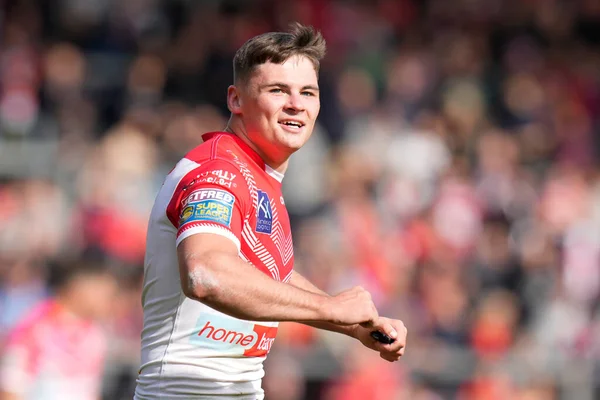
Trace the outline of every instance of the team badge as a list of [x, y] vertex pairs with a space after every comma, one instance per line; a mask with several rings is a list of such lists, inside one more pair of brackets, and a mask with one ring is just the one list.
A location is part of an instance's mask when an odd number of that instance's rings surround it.
[[256, 224], [256, 232], [260, 233], [271, 234], [272, 230], [272, 211], [271, 204], [269, 199], [268, 194], [258, 189], [257, 219]]
[[194, 213], [195, 207], [194, 205], [188, 205], [182, 210], [180, 218], [180, 225], [184, 224], [185, 223], [192, 217]]

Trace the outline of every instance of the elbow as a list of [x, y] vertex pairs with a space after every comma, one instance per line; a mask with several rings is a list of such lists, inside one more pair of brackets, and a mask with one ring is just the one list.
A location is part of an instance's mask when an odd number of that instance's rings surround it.
[[182, 290], [185, 296], [191, 299], [204, 302], [213, 298], [217, 295], [218, 285], [217, 280], [213, 273], [208, 268], [203, 265], [196, 265], [188, 269], [187, 275], [182, 283]]
[[187, 282], [182, 282], [181, 288], [184, 295], [189, 299], [201, 301], [201, 298], [206, 294], [198, 292], [189, 281], [185, 281]]

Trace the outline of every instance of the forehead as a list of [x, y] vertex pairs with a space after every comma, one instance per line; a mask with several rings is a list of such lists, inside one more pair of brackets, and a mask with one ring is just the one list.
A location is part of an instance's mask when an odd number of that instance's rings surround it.
[[281, 64], [277, 64], [269, 62], [258, 65], [250, 78], [250, 82], [258, 85], [262, 85], [274, 82], [285, 83], [291, 86], [298, 85], [298, 86], [317, 85], [317, 74], [312, 63], [308, 58], [301, 56], [293, 56]]

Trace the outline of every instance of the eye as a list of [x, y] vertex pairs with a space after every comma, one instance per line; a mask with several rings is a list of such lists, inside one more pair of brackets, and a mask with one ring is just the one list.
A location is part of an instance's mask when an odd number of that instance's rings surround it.
[[313, 92], [309, 91], [303, 91], [301, 94], [304, 96], [312, 97], [316, 95]]
[[283, 90], [280, 88], [273, 88], [268, 91], [271, 93], [283, 93]]

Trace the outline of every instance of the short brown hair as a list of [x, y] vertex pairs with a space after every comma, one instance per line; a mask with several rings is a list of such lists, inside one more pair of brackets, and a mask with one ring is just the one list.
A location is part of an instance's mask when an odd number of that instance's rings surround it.
[[316, 71], [319, 71], [320, 62], [326, 54], [326, 43], [322, 35], [312, 27], [303, 25], [299, 23], [293, 23], [289, 32], [272, 32], [261, 34], [250, 39], [241, 46], [237, 51], [233, 59], [234, 75], [234, 82], [247, 80], [250, 75], [258, 65], [268, 62], [279, 64], [283, 63], [291, 57], [299, 55], [307, 57], [312, 63]]

